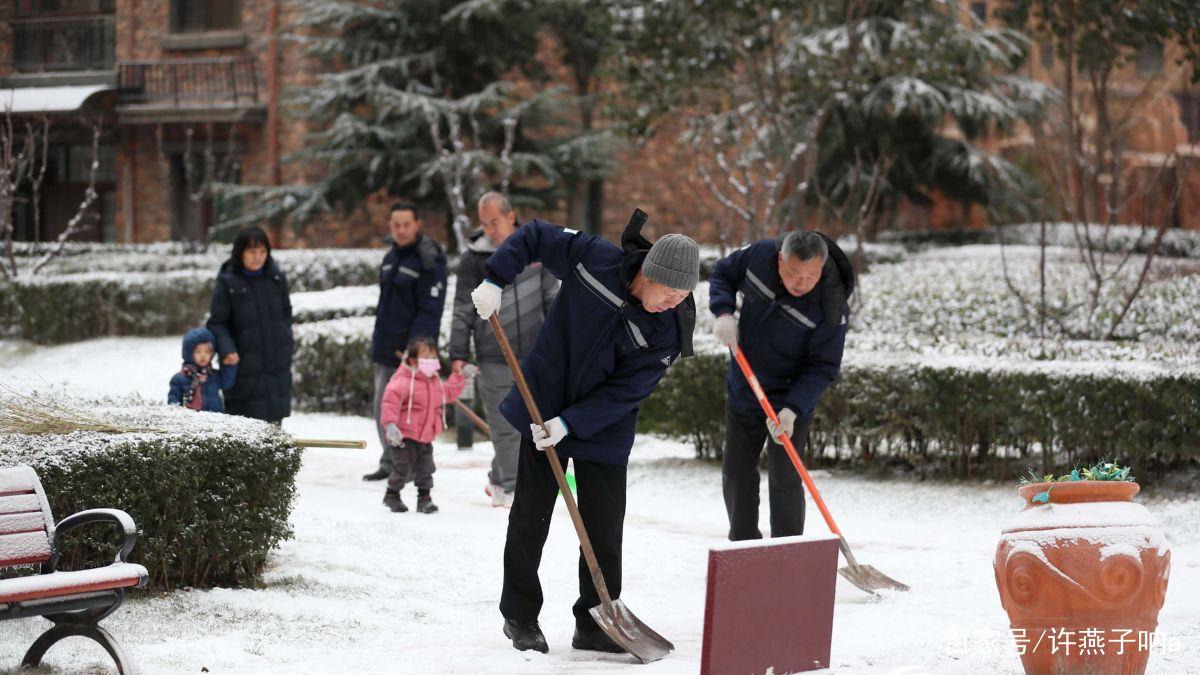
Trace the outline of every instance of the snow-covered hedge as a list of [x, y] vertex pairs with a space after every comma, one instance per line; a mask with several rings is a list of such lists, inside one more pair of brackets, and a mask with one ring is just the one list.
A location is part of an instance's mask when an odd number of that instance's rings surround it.
[[[999, 337], [1036, 335], [1037, 316], [1035, 307], [1024, 307], [1007, 285], [1010, 280], [1030, 303], [1038, 298], [1038, 249], [1030, 247], [1007, 247], [1002, 259], [999, 246], [983, 245], [922, 251], [900, 263], [876, 265], [862, 277], [853, 326], [854, 330], [951, 342], [980, 335]], [[1163, 259], [1155, 261], [1150, 278], [1117, 330], [1117, 339], [1134, 341], [1163, 340], [1194, 343], [1200, 339], [1200, 314], [1194, 310], [1200, 301], [1200, 267], [1195, 260]], [[1135, 284], [1142, 259], [1136, 256], [1115, 274], [1115, 282], [1105, 287], [1095, 311], [1089, 314], [1091, 284], [1088, 271], [1074, 250], [1060, 248], [1049, 250], [1047, 265], [1047, 299], [1053, 313], [1060, 317], [1047, 320], [1047, 333], [1054, 338], [1087, 336], [1101, 338], [1124, 303], [1127, 290]]]
[[[1037, 246], [1041, 239], [1041, 226], [1035, 222], [983, 229], [947, 230], [888, 231], [879, 235], [879, 242], [904, 245], [908, 247], [951, 246], [1000, 243], [1001, 236], [1006, 244]], [[1047, 224], [1046, 241], [1048, 246], [1075, 248], [1086, 238], [1086, 248], [1114, 252], [1132, 250], [1137, 253], [1148, 253], [1156, 234], [1154, 229], [1144, 230], [1139, 226], [1115, 225], [1107, 228], [1094, 224], [1087, 226], [1070, 223]], [[1157, 254], [1167, 257], [1200, 258], [1200, 230], [1169, 229], [1164, 235]]]
[[[292, 534], [287, 521], [295, 499], [295, 477], [301, 465], [301, 452], [289, 437], [270, 424], [248, 419], [158, 405], [107, 402], [101, 404], [77, 403], [93, 416], [123, 427], [156, 430], [132, 433], [110, 434], [87, 432], [40, 436], [0, 434], [0, 467], [28, 463], [38, 472], [57, 519], [88, 508], [116, 508], [129, 512], [141, 531], [132, 560], [146, 566], [155, 589], [256, 584], [268, 553]], [[77, 569], [94, 560], [84, 558], [89, 551], [114, 550], [115, 533], [101, 528], [83, 528], [66, 548], [60, 569]]]
[[61, 276], [40, 276], [25, 278], [15, 283], [0, 283], [0, 298], [11, 297], [11, 311], [5, 311], [0, 320], [5, 334], [43, 344], [52, 344], [83, 340], [106, 335], [168, 335], [182, 332], [203, 322], [211, 295], [211, 276], [194, 269], [161, 273], [131, 273], [127, 274], [95, 273]]
[[298, 324], [326, 321], [334, 319], [351, 317], [374, 316], [379, 296], [379, 285], [351, 286], [333, 288], [328, 290], [299, 293], [293, 293], [291, 297], [294, 322]]
[[[1200, 368], [1183, 369], [1129, 362], [1020, 362], [960, 357], [930, 357], [925, 355], [849, 353], [838, 382], [822, 397], [812, 428], [813, 446], [825, 449], [814, 463], [842, 462], [856, 464], [904, 460], [933, 473], [1011, 478], [1032, 467], [1039, 471], [1061, 470], [1111, 457], [1141, 469], [1149, 463], [1200, 457]], [[693, 440], [702, 456], [719, 457], [724, 433], [724, 381], [728, 358], [709, 354], [677, 363], [643, 407], [640, 430]]]
[[[221, 264], [228, 259], [231, 248], [226, 244], [214, 244], [207, 247], [185, 242], [165, 242], [149, 244], [103, 244], [87, 243], [69, 244], [62, 255], [52, 260], [40, 274], [52, 276], [101, 272], [124, 273], [200, 270], [214, 277]], [[378, 266], [386, 250], [378, 249], [276, 249], [272, 255], [288, 275], [293, 291], [323, 290], [337, 286], [369, 284], [377, 280]], [[28, 243], [16, 247], [17, 254], [31, 254], [33, 250]]]
[[[23, 338], [43, 345], [82, 340], [107, 335], [171, 335], [204, 322], [217, 270], [228, 254], [183, 253], [178, 244], [138, 245], [139, 250], [127, 251], [111, 246], [98, 252], [88, 249], [58, 261], [43, 274], [21, 277], [16, 281], [0, 281], [0, 336]], [[293, 296], [343, 287], [361, 288], [377, 284], [377, 267], [384, 252], [372, 249], [282, 250], [274, 254], [287, 275]], [[305, 321], [366, 314], [373, 310], [374, 302], [369, 302], [370, 309], [364, 309], [363, 291], [350, 295], [352, 309], [340, 309], [327, 298], [321, 308], [310, 313], [304, 310], [304, 298], [299, 298], [302, 309], [296, 320]]]
[[299, 409], [370, 416], [373, 391], [373, 382], [371, 368], [371, 341], [374, 316], [337, 319], [296, 325], [294, 329], [293, 388], [293, 405]]

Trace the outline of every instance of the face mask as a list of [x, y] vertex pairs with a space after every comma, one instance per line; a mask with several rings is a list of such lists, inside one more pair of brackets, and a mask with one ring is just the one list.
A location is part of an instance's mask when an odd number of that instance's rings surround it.
[[418, 369], [421, 374], [427, 377], [435, 375], [440, 370], [440, 363], [438, 359], [434, 358], [418, 358]]

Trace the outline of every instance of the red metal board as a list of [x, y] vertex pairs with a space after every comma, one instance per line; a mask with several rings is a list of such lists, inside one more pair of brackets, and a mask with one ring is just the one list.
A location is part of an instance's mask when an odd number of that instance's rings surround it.
[[710, 549], [701, 675], [748, 675], [765, 673], [769, 670], [776, 674], [806, 671], [829, 667], [839, 546], [837, 537], [832, 535], [812, 535], [731, 543]]

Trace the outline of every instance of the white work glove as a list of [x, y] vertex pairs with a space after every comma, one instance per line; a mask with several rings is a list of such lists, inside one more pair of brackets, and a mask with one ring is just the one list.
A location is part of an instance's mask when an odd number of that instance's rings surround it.
[[389, 444], [396, 447], [403, 447], [404, 437], [401, 431], [395, 423], [389, 423], [385, 429], [385, 435]]
[[782, 408], [778, 414], [779, 424], [777, 425], [768, 418], [766, 424], [769, 432], [776, 442], [782, 444], [782, 433], [790, 438], [793, 434], [795, 422], [797, 417], [796, 413], [789, 408]]
[[737, 321], [732, 314], [726, 314], [717, 318], [712, 330], [714, 337], [723, 345], [731, 347], [736, 346], [738, 337]]
[[559, 416], [545, 422], [545, 429], [541, 426], [535, 423], [531, 423], [532, 436], [536, 446], [539, 450], [544, 451], [548, 448], [556, 445], [568, 435], [569, 431], [564, 420]]
[[471, 296], [478, 314], [482, 319], [487, 320], [500, 309], [502, 298], [502, 288], [492, 282], [485, 280], [472, 292]]

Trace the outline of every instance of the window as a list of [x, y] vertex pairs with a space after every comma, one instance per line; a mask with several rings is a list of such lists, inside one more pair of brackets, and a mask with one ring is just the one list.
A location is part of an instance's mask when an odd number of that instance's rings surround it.
[[[90, 177], [92, 150], [90, 143], [82, 139], [72, 143], [52, 143], [49, 147], [45, 174], [37, 206], [38, 213], [35, 219], [34, 205], [28, 190], [23, 191], [15, 207], [15, 239], [25, 241], [51, 241], [63, 231], [69, 221], [77, 215], [79, 206], [84, 201]], [[98, 163], [95, 188], [99, 197], [81, 218], [86, 229], [74, 236], [73, 241], [112, 241], [115, 236], [115, 194], [114, 170], [117, 146], [102, 142], [99, 146]]]
[[236, 0], [172, 0], [171, 11], [172, 32], [179, 33], [204, 32], [236, 29], [241, 25], [240, 14], [240, 2]]
[[113, 68], [115, 48], [114, 0], [48, 0], [41, 2], [33, 0], [19, 0], [14, 6], [9, 24], [12, 31], [13, 63], [17, 71], [26, 72], [109, 70]]
[[170, 188], [169, 201], [171, 216], [171, 236], [173, 240], [190, 241], [209, 241], [212, 228], [224, 220], [237, 214], [240, 207], [240, 200], [212, 196], [207, 188], [206, 181], [240, 183], [240, 157], [236, 154], [214, 153], [207, 163], [204, 152], [183, 153], [177, 152], [169, 155], [170, 171]]
[[986, 22], [988, 13], [987, 2], [971, 2], [971, 10], [978, 20]]
[[13, 10], [15, 18], [23, 18], [62, 15], [97, 14], [113, 14], [115, 10], [115, 0], [17, 0], [14, 4]]

